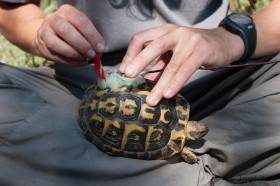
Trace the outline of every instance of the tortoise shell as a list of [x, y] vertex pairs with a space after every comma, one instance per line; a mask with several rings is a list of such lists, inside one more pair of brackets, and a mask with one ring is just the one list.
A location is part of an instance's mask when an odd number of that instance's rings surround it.
[[182, 156], [187, 162], [192, 163], [198, 160], [194, 153], [184, 147], [186, 139], [196, 139], [205, 135], [208, 129], [204, 124], [196, 122], [191, 123], [192, 126], [188, 128], [190, 108], [189, 104], [184, 97], [178, 94], [174, 97], [170, 99], [164, 99], [156, 106], [149, 106], [145, 100], [150, 91], [154, 87], [154, 83], [144, 78], [143, 82], [137, 85], [124, 86], [119, 88], [108, 88], [102, 89], [98, 88], [97, 83], [93, 83], [86, 91], [79, 109], [79, 113], [78, 122], [88, 140], [94, 144], [102, 151], [108, 154], [116, 156], [120, 156], [139, 159], [166, 159], [178, 153], [182, 153]]

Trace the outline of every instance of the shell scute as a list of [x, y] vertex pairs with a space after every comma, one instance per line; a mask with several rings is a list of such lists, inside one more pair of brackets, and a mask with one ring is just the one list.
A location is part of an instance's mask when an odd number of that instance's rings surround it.
[[124, 151], [133, 152], [144, 152], [145, 150], [145, 146], [146, 130], [147, 130], [145, 126], [141, 126], [136, 124], [126, 124], [125, 127], [123, 135], [122, 144], [121, 150], [122, 148]]
[[141, 108], [141, 110], [139, 116], [139, 122], [143, 123], [144, 124], [157, 124], [160, 118], [160, 108], [158, 107], [152, 107], [150, 106], [146, 103], [142, 103]]
[[[106, 117], [112, 117], [118, 114], [119, 104], [119, 98], [113, 94], [107, 94], [100, 98], [100, 100], [98, 105], [98, 109], [100, 113]], [[91, 101], [95, 104], [94, 102], [98, 101], [96, 100]], [[92, 106], [93, 108], [94, 110], [94, 106]]]
[[159, 125], [155, 125], [157, 126], [149, 126], [148, 129], [146, 141], [146, 151], [154, 151], [160, 149], [165, 146], [166, 146], [170, 138], [171, 133]]
[[[110, 155], [141, 159], [166, 159], [182, 151], [188, 138], [188, 124], [190, 108], [189, 104], [184, 97], [177, 95], [173, 98], [169, 99], [164, 99], [155, 107], [150, 106], [144, 101], [155, 84], [147, 79], [143, 83], [136, 85], [126, 86], [119, 88], [98, 89], [95, 83], [87, 89], [78, 112], [79, 114], [78, 121], [87, 139], [93, 143], [102, 151]], [[191, 156], [185, 155], [189, 158], [193, 158], [193, 154]]]
[[138, 117], [140, 110], [139, 105], [141, 105], [141, 98], [138, 97], [130, 94], [124, 94], [126, 95], [122, 95], [120, 99], [119, 114], [119, 118], [120, 118], [125, 121], [129, 120], [130, 121], [134, 121], [138, 119]]

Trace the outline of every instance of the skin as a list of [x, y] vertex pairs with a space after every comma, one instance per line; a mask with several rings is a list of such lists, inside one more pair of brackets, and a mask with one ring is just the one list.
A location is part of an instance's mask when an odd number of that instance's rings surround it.
[[[126, 54], [121, 63], [120, 71], [129, 77], [134, 77], [138, 74], [148, 65], [154, 60], [158, 58], [157, 62], [152, 69], [158, 69], [165, 68], [163, 73], [146, 75], [148, 79], [158, 80], [157, 84], [147, 98], [147, 103], [151, 105], [155, 105], [163, 98], [169, 98], [175, 95], [182, 87], [199, 67], [203, 66], [207, 68], [226, 66], [237, 60], [243, 55], [244, 49], [244, 44], [240, 37], [229, 32], [221, 27], [209, 30], [205, 29], [198, 29], [169, 24], [154, 28], [135, 34], [132, 38]], [[97, 52], [102, 54], [106, 49], [106, 45], [104, 40], [101, 35], [88, 17], [77, 9], [69, 5], [63, 5], [56, 12], [46, 16], [38, 6], [40, 0], [35, 0], [31, 3], [23, 4], [0, 3], [0, 31], [10, 41], [24, 50], [36, 55], [58, 62], [68, 64], [74, 66], [80, 66], [87, 65], [87, 60], [93, 58]], [[274, 27], [280, 25], [280, 1], [273, 0], [268, 8], [259, 13], [252, 16], [256, 24], [258, 35], [257, 47], [253, 57], [258, 57], [274, 53], [280, 51], [280, 29]]]
[[44, 57], [53, 61], [68, 64], [74, 66], [79, 66], [88, 65], [87, 60], [93, 58], [97, 52], [101, 53], [105, 51], [106, 47], [105, 42], [101, 35], [87, 16], [73, 6], [67, 5], [61, 6], [58, 10], [51, 14], [45, 15], [38, 5], [41, 2], [37, 0], [26, 4], [18, 4], [0, 3], [0, 31], [10, 41], [21, 48], [35, 55]]
[[[138, 74], [158, 57], [157, 63], [153, 66], [152, 70], [165, 68], [163, 74], [149, 74], [147, 78], [158, 81], [156, 85], [147, 98], [147, 103], [151, 105], [155, 105], [163, 98], [171, 98], [178, 92], [191, 76], [199, 67], [203, 66], [207, 68], [226, 66], [235, 61], [241, 58], [244, 52], [244, 44], [240, 37], [227, 31], [221, 27], [210, 30], [190, 28], [176, 25], [164, 25], [160, 27], [148, 30], [135, 34], [132, 38], [125, 56], [120, 67], [120, 71], [129, 77], [134, 77]], [[280, 28], [274, 28], [280, 25], [280, 1], [275, 0], [270, 3], [269, 7], [260, 13], [253, 15], [254, 20], [257, 28], [257, 47], [252, 57], [259, 57], [275, 53], [280, 51]]]

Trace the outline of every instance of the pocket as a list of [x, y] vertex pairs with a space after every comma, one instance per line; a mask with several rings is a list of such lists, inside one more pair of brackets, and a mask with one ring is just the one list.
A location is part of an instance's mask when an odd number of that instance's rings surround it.
[[37, 110], [43, 106], [44, 102], [37, 94], [30, 90], [26, 88], [20, 86], [9, 84], [0, 84], [0, 146], [6, 138], [13, 133], [13, 131], [20, 127], [22, 123], [32, 116]]

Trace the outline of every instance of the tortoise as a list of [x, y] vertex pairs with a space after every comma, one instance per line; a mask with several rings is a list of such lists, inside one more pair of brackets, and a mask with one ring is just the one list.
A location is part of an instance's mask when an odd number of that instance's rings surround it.
[[207, 134], [208, 130], [207, 126], [200, 122], [194, 121], [189, 121], [190, 106], [187, 100], [179, 94], [170, 99], [162, 99], [158, 105], [154, 106], [149, 106], [145, 101], [145, 99], [154, 86], [154, 82], [144, 78], [140, 75], [135, 78], [128, 78], [124, 76], [116, 70], [106, 72], [107, 80], [99, 79], [90, 86], [86, 90], [79, 109], [78, 118], [78, 122], [87, 139], [94, 144], [102, 151], [113, 156], [121, 156], [130, 158], [151, 160], [154, 159], [167, 159], [179, 153], [183, 159], [188, 163], [194, 163], [198, 161], [197, 156], [185, 146], [186, 140], [195, 140], [201, 138]]

